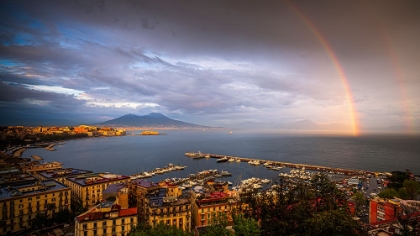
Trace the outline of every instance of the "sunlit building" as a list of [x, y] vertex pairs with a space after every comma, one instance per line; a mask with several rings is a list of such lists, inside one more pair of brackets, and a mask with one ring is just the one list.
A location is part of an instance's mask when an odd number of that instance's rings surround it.
[[12, 184], [7, 186], [2, 186], [0, 189], [0, 234], [14, 233], [31, 227], [31, 223], [37, 213], [45, 214], [49, 217], [51, 217], [53, 213], [66, 209], [70, 210], [70, 203], [71, 199], [70, 188], [69, 188], [58, 182], [53, 180], [49, 180], [45, 181], [33, 181], [29, 183]]
[[137, 208], [130, 208], [124, 209], [119, 205], [111, 201], [105, 201], [100, 203], [86, 212], [80, 215], [75, 218], [75, 236], [95, 236], [99, 235], [108, 236], [122, 236], [127, 235], [130, 231], [136, 227], [137, 223]]
[[72, 191], [72, 202], [75, 207], [89, 208], [99, 203], [102, 199], [102, 193], [109, 185], [114, 184], [125, 183], [129, 181], [130, 177], [126, 176], [106, 173], [90, 173], [86, 174], [83, 174], [66, 178], [66, 182]]

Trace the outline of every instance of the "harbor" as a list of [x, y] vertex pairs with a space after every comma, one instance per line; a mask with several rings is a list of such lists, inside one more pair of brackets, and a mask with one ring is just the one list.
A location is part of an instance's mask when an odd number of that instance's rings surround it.
[[217, 159], [217, 162], [245, 162], [254, 165], [259, 165], [261, 164], [273, 170], [279, 170], [285, 167], [293, 169], [304, 169], [312, 171], [327, 172], [333, 174], [350, 175], [348, 176], [363, 175], [376, 174], [375, 172], [364, 170], [359, 170], [340, 168], [331, 167], [318, 165], [308, 164], [295, 163], [285, 162], [263, 159], [251, 158], [234, 156], [230, 156], [218, 154], [214, 154], [206, 153], [206, 154], [199, 152], [198, 153], [192, 152], [187, 152], [184, 156], [190, 157], [194, 159], [205, 158], [213, 158]]

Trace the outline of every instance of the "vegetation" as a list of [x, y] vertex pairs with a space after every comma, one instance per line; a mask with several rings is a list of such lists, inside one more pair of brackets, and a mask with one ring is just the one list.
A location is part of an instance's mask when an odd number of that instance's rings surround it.
[[181, 229], [179, 229], [175, 226], [166, 225], [162, 223], [160, 223], [154, 227], [144, 224], [139, 224], [136, 229], [128, 234], [128, 236], [191, 236], [195, 235], [190, 232], [186, 232]]
[[360, 213], [363, 209], [363, 206], [366, 205], [366, 200], [363, 193], [359, 192], [356, 193], [351, 197], [354, 201], [356, 205], [355, 207], [356, 209], [355, 208], [356, 213]]
[[287, 179], [281, 178], [277, 181], [277, 187], [275, 192], [264, 194], [259, 194], [255, 192], [250, 192], [242, 196], [243, 201], [242, 204], [246, 206], [244, 213], [245, 217], [253, 218], [260, 223], [261, 231], [261, 235], [364, 235], [365, 233], [359, 224], [353, 220], [349, 213], [346, 198], [343, 192], [337, 189], [334, 183], [329, 180], [327, 176], [323, 174], [319, 174], [313, 178], [310, 182], [301, 181], [290, 183]]

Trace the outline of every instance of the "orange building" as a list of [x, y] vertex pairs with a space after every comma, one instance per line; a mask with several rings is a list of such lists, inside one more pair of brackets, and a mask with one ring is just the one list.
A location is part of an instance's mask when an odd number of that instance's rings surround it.
[[370, 201], [369, 219], [369, 223], [371, 224], [375, 224], [379, 222], [384, 221], [394, 220], [397, 218], [398, 214], [402, 212], [402, 209], [401, 209], [399, 200], [395, 199], [391, 199], [375, 198]]

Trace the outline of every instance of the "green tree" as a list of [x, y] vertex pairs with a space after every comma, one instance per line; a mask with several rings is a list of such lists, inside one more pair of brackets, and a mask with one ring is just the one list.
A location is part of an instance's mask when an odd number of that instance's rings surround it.
[[416, 196], [420, 194], [420, 183], [416, 181], [406, 179], [408, 180], [404, 180], [403, 185], [403, 186], [407, 193], [409, 199], [410, 199], [414, 200]]
[[308, 219], [305, 223], [305, 227], [307, 228], [305, 235], [312, 236], [324, 235], [335, 236], [346, 236], [361, 235], [365, 234], [362, 229], [357, 222], [352, 219], [345, 210], [339, 209], [337, 210], [330, 210], [319, 212], [314, 215]]
[[359, 192], [355, 193], [351, 198], [355, 201], [356, 207], [356, 213], [360, 213], [362, 211], [363, 207], [366, 203], [366, 200], [363, 193]]
[[32, 222], [32, 228], [35, 229], [41, 229], [45, 226], [48, 221], [46, 214], [42, 213], [37, 213], [35, 217]]
[[181, 229], [177, 228], [176, 226], [166, 225], [162, 223], [161, 223], [152, 228], [152, 227], [149, 226], [140, 224], [134, 232], [131, 232], [127, 235], [132, 236], [193, 236], [193, 234], [189, 232], [186, 232]]
[[260, 229], [258, 223], [255, 219], [251, 218], [246, 218], [242, 215], [233, 215], [234, 224], [233, 227], [236, 236], [256, 236], [260, 235]]
[[213, 214], [211, 220], [211, 224], [208, 226], [207, 226], [205, 230], [201, 235], [206, 236], [226, 236], [233, 235], [233, 233], [226, 228], [228, 224], [227, 217], [225, 213], [221, 213], [217, 215], [215, 214]]
[[[280, 177], [275, 182], [276, 187], [271, 191], [261, 194], [251, 192], [247, 192], [241, 196], [241, 204], [245, 204], [249, 206], [250, 210], [244, 212], [244, 217], [252, 217], [260, 223], [261, 235], [330, 235], [327, 233], [332, 233], [332, 235], [350, 235], [364, 235], [364, 231], [352, 218], [349, 212], [345, 194], [344, 192], [337, 189], [335, 183], [330, 180], [326, 174], [316, 174], [309, 182], [301, 180], [291, 180]], [[320, 223], [316, 220], [322, 220]], [[337, 229], [333, 228], [337, 225]]]
[[400, 193], [396, 190], [393, 188], [389, 188], [382, 190], [378, 195], [382, 198], [394, 199], [392, 198], [396, 197], [400, 198]]

